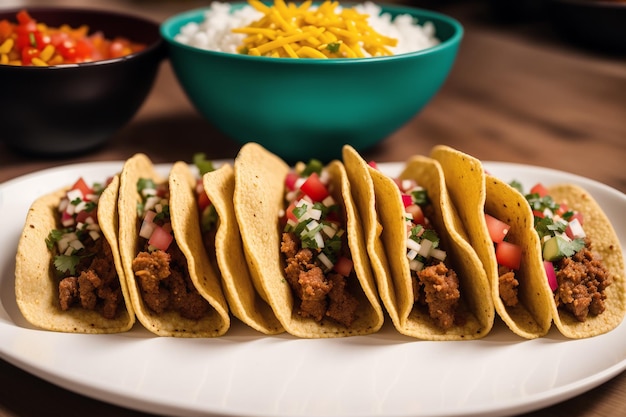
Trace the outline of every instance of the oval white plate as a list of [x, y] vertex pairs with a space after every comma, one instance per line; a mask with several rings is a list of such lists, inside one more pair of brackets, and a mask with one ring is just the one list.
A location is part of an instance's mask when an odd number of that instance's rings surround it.
[[[262, 416], [434, 416], [511, 415], [538, 409], [570, 398], [601, 384], [626, 369], [626, 322], [608, 334], [584, 340], [566, 340], [554, 329], [544, 338], [528, 341], [517, 337], [498, 321], [488, 337], [478, 341], [446, 342], [420, 341], [399, 335], [389, 323], [376, 335], [338, 339], [304, 340], [285, 335], [264, 336], [235, 321], [226, 336], [213, 339], [180, 339], [155, 337], [138, 324], [128, 333], [113, 335], [88, 335], [56, 333], [34, 329], [20, 314], [14, 298], [14, 254], [26, 213], [34, 198], [84, 176], [89, 181], [101, 181], [121, 168], [122, 162], [68, 165], [24, 176], [0, 185], [0, 329], [0, 356], [18, 367], [60, 386], [100, 400], [151, 413], [184, 416], [213, 415]], [[626, 247], [625, 195], [604, 185], [572, 174], [530, 166], [490, 162], [484, 164], [489, 172], [507, 181], [516, 179], [528, 187], [538, 181], [545, 183], [568, 182], [580, 184], [593, 194], [606, 212], [620, 236], [622, 248]], [[382, 169], [392, 176], [401, 169], [401, 164], [381, 164]], [[168, 166], [162, 165], [158, 168], [167, 173]], [[586, 361], [577, 360], [583, 354]]]

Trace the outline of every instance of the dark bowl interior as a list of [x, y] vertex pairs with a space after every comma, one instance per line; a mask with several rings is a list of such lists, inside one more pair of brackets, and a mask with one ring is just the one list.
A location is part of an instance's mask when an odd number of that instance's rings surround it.
[[[0, 97], [0, 123], [3, 127], [0, 139], [17, 150], [44, 155], [74, 154], [89, 150], [102, 144], [134, 116], [151, 89], [160, 63], [165, 56], [165, 48], [159, 32], [159, 24], [146, 19], [104, 10], [89, 9], [36, 7], [27, 9], [31, 16], [38, 21], [54, 27], [67, 24], [73, 27], [88, 25], [91, 32], [101, 31], [107, 39], [119, 36], [148, 45], [145, 50], [125, 57], [70, 66], [48, 67], [20, 67], [0, 65], [0, 78], [4, 81]], [[7, 19], [14, 22], [19, 8], [0, 10], [0, 20]]]
[[547, 4], [551, 19], [556, 29], [565, 37], [577, 45], [605, 53], [614, 53], [621, 54], [626, 53], [626, 3], [622, 2], [593, 0], [550, 0]]

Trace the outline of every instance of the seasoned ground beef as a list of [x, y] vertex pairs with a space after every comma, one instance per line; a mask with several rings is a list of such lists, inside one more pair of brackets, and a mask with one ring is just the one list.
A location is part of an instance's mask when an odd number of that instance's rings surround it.
[[504, 267], [499, 267], [499, 293], [502, 300], [505, 306], [510, 307], [516, 306], [519, 302], [518, 297], [518, 289], [519, 283], [515, 276], [514, 271]]
[[590, 240], [586, 239], [584, 248], [579, 251], [570, 258], [566, 258], [556, 263], [558, 287], [555, 292], [555, 299], [558, 306], [568, 311], [579, 321], [584, 321], [589, 314], [596, 315], [601, 314], [605, 309], [605, 302], [606, 296], [604, 291], [612, 282], [610, 272], [605, 268], [600, 259], [596, 258], [592, 252]]
[[141, 251], [133, 261], [133, 270], [138, 281], [143, 301], [155, 313], [160, 314], [168, 310], [178, 311], [183, 317], [197, 321], [208, 313], [210, 306], [208, 302], [198, 293], [189, 276], [186, 259], [176, 244], [172, 243], [168, 251], [156, 250], [151, 252]]
[[347, 327], [351, 325], [355, 319], [359, 301], [349, 292], [345, 278], [339, 274], [331, 273], [325, 275], [322, 269], [314, 263], [314, 252], [310, 249], [300, 247], [299, 240], [291, 233], [282, 233], [281, 252], [284, 256], [285, 262], [284, 270], [286, 279], [299, 302], [299, 309], [298, 313], [302, 316], [311, 318], [319, 322], [326, 316]]
[[426, 267], [417, 273], [417, 279], [413, 280], [414, 284], [413, 286], [415, 298], [418, 303], [427, 306], [430, 317], [434, 320], [437, 326], [444, 330], [451, 328], [455, 323], [455, 315], [459, 302], [460, 297], [459, 286], [459, 280], [454, 270], [448, 269], [444, 263], [440, 263]]
[[63, 278], [59, 283], [59, 302], [62, 310], [67, 310], [78, 304], [83, 308], [90, 310], [98, 310], [104, 318], [113, 319], [117, 315], [119, 308], [123, 301], [119, 279], [116, 271], [110, 246], [103, 237], [96, 240], [88, 239], [84, 242], [85, 252], [93, 255], [83, 257], [77, 267], [75, 275]]

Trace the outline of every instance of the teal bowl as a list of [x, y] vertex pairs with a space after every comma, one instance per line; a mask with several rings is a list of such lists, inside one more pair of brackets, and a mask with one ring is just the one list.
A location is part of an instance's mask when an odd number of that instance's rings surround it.
[[[224, 134], [240, 143], [257, 142], [289, 162], [317, 158], [325, 161], [340, 157], [342, 145], [349, 144], [359, 151], [363, 151], [382, 141], [416, 115], [438, 92], [448, 76], [453, 65], [463, 36], [463, 27], [457, 20], [442, 14], [417, 8], [384, 5], [381, 12], [393, 15], [409, 14], [417, 18], [419, 23], [432, 22], [440, 44], [420, 51], [384, 57], [321, 59], [304, 59], [260, 57], [205, 50], [177, 42], [174, 38], [183, 26], [190, 22], [202, 23], [206, 8], [188, 11], [171, 17], [161, 24], [161, 34], [165, 41], [172, 67], [180, 84], [197, 111]], [[235, 3], [230, 8], [241, 7], [244, 3]]]

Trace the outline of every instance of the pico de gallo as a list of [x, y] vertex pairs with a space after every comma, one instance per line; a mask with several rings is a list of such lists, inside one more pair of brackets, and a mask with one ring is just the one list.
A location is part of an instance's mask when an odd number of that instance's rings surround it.
[[407, 256], [411, 273], [415, 303], [427, 306], [430, 316], [441, 329], [450, 329], [455, 323], [455, 318], [460, 296], [458, 277], [453, 269], [447, 267], [444, 262], [447, 256], [446, 251], [440, 248], [440, 237], [429, 219], [428, 212], [433, 209], [427, 190], [412, 179], [394, 179], [399, 188], [405, 212]]
[[152, 252], [156, 250], [167, 251], [171, 244], [174, 238], [172, 232], [169, 201], [169, 191], [167, 183], [156, 184], [152, 179], [140, 178], [137, 184], [137, 189], [141, 198], [141, 202], [138, 206], [138, 210], [142, 223], [138, 234], [147, 241], [147, 251]]
[[69, 310], [73, 305], [79, 304], [83, 308], [91, 310], [99, 310], [105, 318], [114, 318], [123, 300], [117, 272], [113, 264], [113, 257], [109, 243], [103, 236], [98, 221], [98, 204], [100, 196], [110, 181], [89, 185], [82, 177], [77, 180], [60, 201], [57, 213], [58, 228], [51, 230], [46, 239], [46, 246], [54, 253], [53, 264], [59, 279], [59, 304], [63, 311]]
[[520, 267], [522, 256], [522, 247], [507, 240], [508, 234], [511, 226], [505, 222], [485, 212], [485, 220], [490, 237], [494, 245], [496, 260], [498, 265], [499, 287], [500, 297], [505, 305], [510, 307], [515, 306], [519, 303], [518, 294], [518, 290], [519, 282], [516, 277], [515, 273]]
[[144, 44], [136, 43], [122, 37], [116, 37], [108, 40], [102, 32], [89, 33], [89, 28], [86, 24], [76, 28], [65, 25], [58, 27], [51, 27], [32, 18], [27, 10], [20, 10], [16, 16], [16, 22], [12, 22], [7, 19], [0, 20], [0, 64], [20, 66], [52, 66], [97, 61], [116, 58], [138, 52], [145, 48]]
[[[536, 183], [525, 196], [534, 214], [534, 226], [541, 243], [543, 262], [549, 285], [554, 294], [557, 306], [564, 308], [580, 321], [584, 321], [589, 314], [597, 315], [605, 310], [604, 301], [606, 297], [604, 291], [612, 282], [609, 272], [591, 250], [592, 243], [583, 228], [584, 218], [583, 213], [568, 208], [567, 204], [554, 201], [547, 188], [542, 183]], [[512, 185], [524, 193], [521, 184], [513, 181]]]
[[205, 173], [211, 172], [215, 169], [212, 161], [206, 159], [206, 155], [202, 153], [198, 153], [193, 156], [193, 162], [198, 170], [199, 177], [197, 179], [195, 191], [197, 204], [200, 217], [200, 223], [203, 236], [205, 236], [215, 231], [215, 227], [214, 227], [218, 220], [217, 212], [204, 189], [202, 177]]
[[348, 279], [353, 273], [353, 263], [348, 246], [344, 219], [341, 207], [332, 195], [332, 188], [328, 172], [319, 160], [311, 160], [308, 164], [298, 163], [287, 175], [285, 181], [285, 192], [286, 208], [281, 215], [284, 226], [280, 251], [283, 255], [285, 263], [285, 276], [296, 296], [300, 301], [300, 315], [319, 321], [326, 317], [349, 327], [355, 319], [358, 301], [350, 291], [351, 283]]

